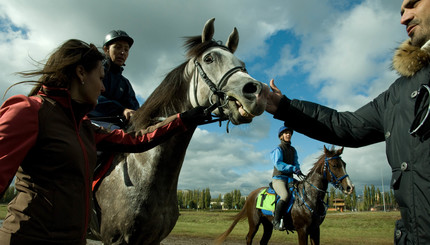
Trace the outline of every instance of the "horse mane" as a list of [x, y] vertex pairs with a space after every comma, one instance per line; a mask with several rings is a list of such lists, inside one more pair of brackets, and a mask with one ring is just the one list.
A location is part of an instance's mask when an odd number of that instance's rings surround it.
[[207, 41], [203, 43], [201, 42], [202, 38], [201, 36], [193, 36], [191, 37], [185, 37], [185, 42], [184, 47], [185, 47], [188, 60], [178, 66], [168, 73], [164, 79], [156, 89], [151, 94], [140, 108], [135, 113], [131, 120], [130, 131], [143, 128], [158, 122], [160, 117], [165, 117], [173, 115], [173, 114], [182, 112], [187, 109], [187, 105], [183, 103], [188, 101], [188, 95], [189, 83], [187, 83], [187, 79], [184, 75], [185, 68], [188, 62], [191, 58], [200, 56], [204, 51], [212, 47], [218, 47], [227, 48], [214, 40]]
[[325, 159], [327, 157], [331, 157], [335, 155], [336, 153], [334, 146], [332, 146], [331, 149], [327, 149], [328, 152], [326, 153], [321, 154], [317, 159], [318, 159], [315, 163], [314, 165], [309, 172], [308, 176], [312, 173], [316, 172], [322, 174], [323, 174], [324, 169]]
[[193, 57], [197, 57], [203, 54], [203, 52], [212, 47], [218, 47], [226, 49], [230, 51], [231, 53], [231, 50], [227, 47], [223, 45], [221, 41], [210, 40], [203, 43], [202, 42], [202, 37], [200, 36], [193, 36], [189, 37], [185, 37], [185, 42], [184, 47], [186, 48], [187, 52], [187, 56], [190, 60]]

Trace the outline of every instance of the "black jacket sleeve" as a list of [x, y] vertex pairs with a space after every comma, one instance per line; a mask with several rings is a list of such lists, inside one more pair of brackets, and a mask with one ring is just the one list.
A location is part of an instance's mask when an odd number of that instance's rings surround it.
[[285, 121], [286, 126], [290, 127], [299, 132], [311, 138], [332, 144], [353, 147], [359, 147], [383, 141], [384, 139], [383, 129], [381, 121], [381, 110], [380, 105], [384, 105], [384, 99], [385, 95], [383, 93], [373, 101], [365, 105], [354, 112], [339, 112], [335, 110], [315, 103], [298, 100], [291, 100], [284, 96], [281, 100], [277, 111], [273, 117]]

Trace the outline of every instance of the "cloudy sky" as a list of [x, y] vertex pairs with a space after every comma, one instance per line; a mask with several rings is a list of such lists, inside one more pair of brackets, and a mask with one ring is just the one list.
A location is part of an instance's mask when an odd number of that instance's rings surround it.
[[[141, 103], [147, 98], [168, 71], [185, 61], [185, 53], [182, 36], [200, 35], [205, 22], [215, 16], [215, 39], [225, 41], [234, 27], [239, 30], [240, 42], [236, 55], [245, 62], [250, 75], [267, 84], [272, 77], [283, 93], [289, 97], [313, 101], [342, 111], [357, 109], [374, 98], [391, 84], [398, 76], [389, 69], [393, 51], [407, 36], [404, 27], [400, 25], [400, 0], [219, 0], [215, 1], [193, 0], [174, 1], [170, 0], [87, 1], [82, 0], [48, 1], [13, 0], [0, 2], [0, 89], [1, 95], [10, 85], [23, 79], [13, 73], [34, 69], [38, 62], [45, 60], [52, 50], [68, 39], [76, 38], [101, 46], [106, 33], [113, 29], [123, 29], [135, 39], [124, 74], [132, 83]], [[279, 143], [277, 132], [282, 123], [265, 113], [250, 124], [238, 126], [229, 125], [230, 133], [226, 133], [226, 124], [202, 126], [196, 131], [189, 147], [179, 180], [179, 189], [203, 189], [209, 187], [213, 197], [239, 188], [244, 196], [254, 189], [266, 185], [270, 182], [273, 166], [269, 159], [270, 151]], [[380, 143], [357, 149], [345, 148], [343, 158], [347, 165], [347, 170], [360, 195], [365, 184], [387, 189], [391, 171], [385, 158], [385, 145]], [[296, 133], [293, 137], [293, 144], [297, 149], [303, 172], [307, 172], [320, 154], [325, 144]], [[22, 85], [13, 88], [6, 96], [28, 92], [30, 88]]]

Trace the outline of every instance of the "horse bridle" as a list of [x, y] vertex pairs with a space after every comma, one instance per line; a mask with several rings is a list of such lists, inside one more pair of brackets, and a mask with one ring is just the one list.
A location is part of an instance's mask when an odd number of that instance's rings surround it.
[[[330, 173], [331, 177], [330, 183], [334, 185], [336, 187], [334, 188], [339, 188], [340, 182], [345, 178], [349, 176], [347, 174], [339, 178], [336, 177], [331, 170], [328, 161], [334, 159], [341, 159], [341, 157], [339, 156], [334, 156], [329, 158], [325, 156], [325, 162], [323, 175], [325, 179], [327, 176], [327, 169]], [[296, 191], [297, 194], [302, 201], [305, 206], [309, 209], [311, 213], [315, 213], [314, 208], [313, 210], [300, 194], [299, 191]], [[320, 200], [325, 206], [325, 210], [320, 217], [325, 217], [328, 207], [328, 201], [324, 203], [324, 200], [320, 199]], [[328, 192], [323, 190], [322, 190], [315, 186], [304, 178], [304, 180], [314, 188], [321, 192], [326, 193]], [[303, 196], [305, 196], [305, 189], [303, 185]]]
[[339, 178], [336, 177], [331, 170], [328, 161], [334, 159], [341, 159], [341, 157], [339, 156], [334, 156], [329, 158], [325, 157], [324, 175], [324, 178], [326, 178], [327, 174], [327, 170], [328, 170], [331, 176], [330, 183], [334, 185], [336, 187], [334, 188], [339, 188], [340, 182], [345, 178], [349, 176], [350, 175], [346, 174], [343, 176]]
[[[329, 157], [325, 157], [324, 170], [323, 175], [325, 179], [327, 176], [327, 170], [328, 170], [331, 176], [331, 179], [329, 183], [333, 184], [336, 187], [334, 188], [339, 188], [340, 184], [341, 181], [350, 175], [347, 174], [339, 178], [336, 177], [333, 173], [330, 168], [329, 162], [327, 161], [334, 159], [341, 159], [341, 157], [339, 156], [334, 156], [334, 157], [327, 158]], [[302, 178], [303, 181], [305, 181], [314, 188], [321, 192], [327, 193], [327, 191], [322, 190], [312, 184], [313, 183], [308, 182], [306, 178]]]
[[[210, 113], [217, 108], [218, 108], [220, 115], [218, 119], [211, 120], [205, 123], [209, 123], [219, 121], [221, 126], [221, 121], [228, 120], [224, 118], [225, 115], [223, 111], [223, 107], [227, 105], [229, 98], [222, 89], [228, 81], [229, 78], [235, 73], [241, 71], [246, 73], [246, 68], [242, 66], [237, 66], [232, 68], [225, 73], [217, 85], [209, 78], [199, 62], [195, 58], [194, 62], [196, 69], [203, 80], [208, 86], [212, 93], [209, 96], [209, 102], [211, 105], [205, 109], [205, 113]], [[198, 77], [196, 76], [195, 78], [194, 95], [197, 105], [199, 105], [197, 94]], [[215, 103], [212, 98], [214, 94], [217, 97]]]

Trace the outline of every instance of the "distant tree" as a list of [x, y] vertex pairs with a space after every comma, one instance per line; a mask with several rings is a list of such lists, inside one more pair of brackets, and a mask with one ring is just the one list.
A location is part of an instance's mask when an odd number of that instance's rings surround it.
[[241, 194], [240, 190], [236, 189], [231, 192], [233, 199], [232, 208], [239, 209], [241, 209], [240, 203], [241, 199]]
[[211, 195], [210, 190], [209, 188], [206, 188], [205, 193], [205, 208], [210, 208], [211, 199]]
[[205, 190], [203, 190], [199, 193], [198, 202], [198, 208], [201, 209], [205, 209]]
[[233, 205], [233, 197], [231, 193], [226, 193], [224, 196], [224, 207], [228, 209], [232, 209]]
[[370, 201], [371, 203], [370, 198], [371, 200], [370, 196], [370, 192], [367, 186], [367, 185], [364, 186], [363, 197], [363, 208], [366, 212], [367, 211], [370, 209]]
[[242, 209], [243, 208], [246, 201], [245, 197], [241, 197], [240, 204], [240, 209]]
[[348, 210], [352, 210], [353, 205], [352, 204], [352, 199], [351, 195], [346, 195], [344, 199], [345, 201], [345, 209]]
[[334, 202], [333, 201], [336, 197], [336, 189], [333, 187], [331, 187], [329, 193], [329, 206], [331, 206], [332, 207]]
[[197, 204], [194, 200], [190, 200], [188, 204], [188, 208], [191, 209], [197, 209]]
[[14, 186], [9, 186], [7, 190], [5, 192], [3, 196], [2, 198], [1, 196], [0, 202], [3, 203], [9, 203], [16, 195], [16, 191]]
[[376, 189], [375, 195], [376, 203], [375, 201], [375, 206], [378, 206], [383, 205], [384, 202], [383, 201], [382, 193], [381, 192], [378, 186]]
[[351, 195], [352, 195], [352, 210], [355, 210], [357, 207], [357, 196], [355, 188], [354, 187], [353, 192]]
[[183, 191], [179, 190], [177, 191], [178, 207], [180, 208], [184, 208], [183, 197]]
[[371, 207], [370, 205], [371, 209], [373, 207], [375, 207], [376, 203], [376, 192], [375, 187], [372, 183], [370, 191], [371, 202], [370, 203]]

